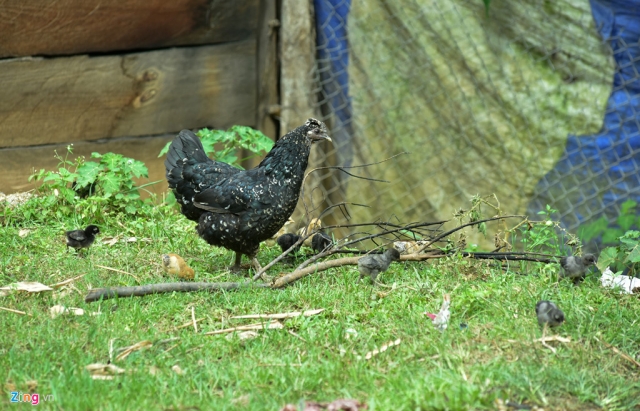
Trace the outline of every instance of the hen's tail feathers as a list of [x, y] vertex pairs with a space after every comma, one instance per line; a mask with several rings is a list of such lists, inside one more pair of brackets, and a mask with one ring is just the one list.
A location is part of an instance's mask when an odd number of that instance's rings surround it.
[[175, 138], [171, 144], [165, 162], [165, 167], [168, 175], [175, 167], [181, 168], [183, 159], [187, 158], [196, 160], [198, 162], [206, 162], [209, 160], [205, 152], [202, 144], [200, 140], [192, 131], [184, 129]]

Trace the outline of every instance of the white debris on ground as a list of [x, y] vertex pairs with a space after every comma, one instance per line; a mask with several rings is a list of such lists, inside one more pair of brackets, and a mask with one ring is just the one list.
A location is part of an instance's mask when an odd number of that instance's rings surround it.
[[34, 196], [31, 192], [27, 192], [15, 193], [7, 195], [1, 192], [0, 193], [0, 203], [6, 202], [11, 209], [16, 206], [24, 203]]
[[602, 274], [601, 278], [601, 282], [603, 287], [612, 288], [620, 287], [623, 293], [624, 292], [629, 294], [634, 293], [634, 288], [636, 292], [640, 292], [640, 279], [624, 275], [616, 275], [611, 271], [610, 267], [607, 267]]

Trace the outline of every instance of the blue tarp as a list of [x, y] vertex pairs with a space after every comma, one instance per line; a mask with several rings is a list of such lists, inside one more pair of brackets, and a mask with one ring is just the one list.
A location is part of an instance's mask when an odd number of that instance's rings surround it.
[[604, 214], [612, 222], [619, 213], [619, 205], [630, 198], [640, 203], [640, 43], [640, 1], [619, 0], [615, 1], [591, 0], [591, 7], [597, 30], [605, 41], [611, 46], [615, 63], [615, 72], [612, 85], [612, 91], [608, 101], [602, 128], [597, 134], [579, 136], [569, 135], [564, 153], [553, 169], [537, 185], [534, 196], [528, 207], [528, 214], [534, 214], [549, 204], [560, 212], [562, 221], [566, 226], [574, 228], [581, 223], [595, 220]]
[[[560, 211], [562, 224], [575, 230], [581, 223], [595, 220], [604, 214], [613, 222], [619, 211], [619, 205], [630, 198], [640, 203], [640, 15], [640, 0], [591, 0], [592, 14], [601, 37], [611, 46], [616, 65], [611, 92], [604, 117], [602, 129], [596, 134], [579, 136], [569, 135], [563, 155], [552, 170], [547, 173], [538, 183], [527, 211], [530, 215], [534, 215], [548, 204]], [[314, 0], [316, 21], [319, 68], [325, 107], [329, 112], [334, 113], [334, 131], [340, 164], [350, 165], [353, 157], [351, 100], [349, 96], [347, 19], [351, 4], [351, 0]]]
[[332, 136], [338, 157], [338, 165], [350, 166], [353, 159], [353, 145], [351, 139], [353, 135], [351, 98], [349, 94], [349, 79], [348, 75], [349, 55], [347, 28], [347, 20], [352, 0], [314, 0], [316, 20], [317, 43], [319, 71], [322, 88], [323, 101], [327, 106], [323, 108], [333, 113]]

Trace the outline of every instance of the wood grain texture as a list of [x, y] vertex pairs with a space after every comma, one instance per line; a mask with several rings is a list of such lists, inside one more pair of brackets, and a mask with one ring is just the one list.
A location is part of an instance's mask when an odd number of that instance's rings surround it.
[[[171, 140], [176, 136], [174, 134], [154, 137], [123, 138], [98, 142], [84, 142], [74, 143], [74, 153], [68, 158], [72, 159], [82, 155], [89, 159], [92, 152], [98, 152], [102, 154], [109, 152], [118, 153], [144, 162], [149, 170], [149, 179], [141, 179], [136, 182], [142, 184], [158, 180], [163, 180], [159, 183], [145, 188], [150, 191], [159, 194], [167, 191], [168, 187], [165, 177], [164, 156], [158, 159], [158, 154], [167, 142]], [[0, 181], [0, 192], [7, 194], [26, 191], [36, 188], [40, 183], [29, 182], [28, 177], [32, 174], [34, 169], [57, 170], [58, 160], [54, 158], [54, 149], [63, 156], [67, 151], [67, 144], [59, 144], [39, 147], [12, 149], [0, 149], [0, 173], [3, 177]]]
[[142, 136], [176, 132], [182, 129], [209, 126], [225, 128], [235, 124], [254, 126], [256, 99], [256, 41], [252, 40], [221, 45], [181, 48], [113, 56], [90, 57], [86, 56], [65, 57], [50, 59], [18, 59], [0, 62], [0, 87], [3, 91], [3, 97], [0, 101], [0, 147], [27, 146], [126, 136]]
[[278, 125], [274, 118], [270, 113], [272, 107], [277, 106], [279, 101], [278, 80], [278, 58], [277, 53], [278, 35], [280, 23], [277, 17], [276, 3], [272, 0], [261, 0], [260, 19], [257, 32], [257, 47], [258, 59], [257, 68], [258, 90], [258, 102], [256, 122], [256, 127], [261, 130], [264, 134], [275, 140], [278, 136]]
[[258, 21], [259, 0], [236, 0], [232, 1], [216, 0], [125, 0], [106, 2], [99, 0], [0, 0], [0, 57], [43, 55], [62, 55], [147, 49], [179, 45], [191, 45], [217, 43], [242, 40], [254, 36]]

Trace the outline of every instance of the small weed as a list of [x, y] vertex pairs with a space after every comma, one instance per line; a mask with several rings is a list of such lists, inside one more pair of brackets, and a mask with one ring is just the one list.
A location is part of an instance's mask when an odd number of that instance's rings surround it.
[[[248, 159], [265, 155], [273, 146], [274, 142], [261, 132], [250, 127], [236, 125], [226, 130], [211, 130], [206, 128], [202, 129], [196, 133], [201, 139], [205, 152], [208, 156], [213, 153], [215, 160], [233, 165], [241, 168], [240, 163]], [[245, 149], [252, 153], [247, 157], [240, 159], [238, 157], [240, 149]], [[169, 142], [160, 152], [159, 157], [167, 153], [171, 142]], [[222, 145], [222, 149], [218, 151], [215, 148], [216, 143]]]
[[630, 230], [618, 238], [618, 246], [605, 248], [601, 253], [598, 259], [598, 268], [602, 271], [608, 267], [617, 272], [618, 274], [628, 268], [628, 275], [635, 276], [639, 271], [638, 263], [640, 262], [640, 231]]
[[34, 219], [38, 221], [54, 217], [59, 219], [75, 215], [97, 222], [103, 221], [105, 215], [122, 213], [131, 214], [139, 213], [147, 205], [141, 200], [139, 189], [149, 185], [136, 186], [133, 179], [143, 177], [148, 178], [148, 170], [144, 163], [115, 153], [102, 154], [94, 152], [91, 157], [100, 161], [86, 161], [83, 155], [72, 160], [68, 159], [73, 153], [73, 148], [70, 144], [64, 157], [55, 152], [55, 157], [59, 160], [58, 171], [47, 171], [43, 169], [29, 177], [29, 181], [40, 181], [44, 183], [37, 189], [39, 196], [28, 201], [27, 206], [22, 208], [23, 214], [19, 215], [20, 210], [16, 210], [12, 216], [5, 216], [5, 222], [24, 220]]
[[637, 202], [633, 200], [628, 200], [621, 204], [621, 210], [620, 214], [616, 219], [615, 225], [610, 226], [608, 218], [604, 216], [593, 222], [582, 225], [578, 232], [579, 237], [586, 243], [601, 236], [601, 242], [604, 244], [612, 244], [617, 242], [617, 240], [633, 227], [640, 227], [640, 217], [637, 216]]

